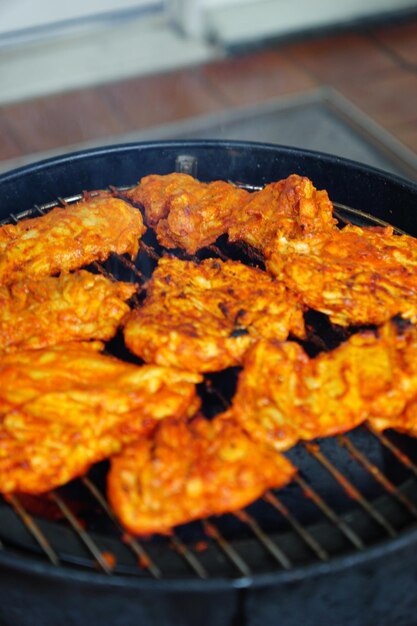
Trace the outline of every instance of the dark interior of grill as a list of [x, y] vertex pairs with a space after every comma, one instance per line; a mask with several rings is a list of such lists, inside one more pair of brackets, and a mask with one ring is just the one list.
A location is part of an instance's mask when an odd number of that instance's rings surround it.
[[[94, 466], [88, 475], [42, 497], [13, 496], [3, 500], [0, 506], [0, 538], [3, 546], [14, 552], [62, 566], [146, 578], [234, 578], [283, 569], [287, 570], [360, 550], [396, 536], [415, 525], [417, 515], [417, 442], [396, 433], [378, 434], [363, 426], [347, 434], [307, 444], [300, 444], [286, 454], [299, 469], [296, 479], [284, 489], [267, 493], [244, 511], [180, 526], [170, 537], [135, 538], [124, 532], [115, 518], [105, 499], [106, 462]], [[138, 305], [145, 292], [141, 287], [151, 275], [159, 257], [163, 252], [149, 229], [134, 263], [125, 258], [114, 255], [103, 265], [95, 264], [88, 269], [140, 284], [132, 306]], [[238, 368], [231, 368], [222, 372], [207, 375], [199, 388], [206, 417], [210, 418], [224, 409], [233, 396]], [[331, 325], [325, 316], [310, 311], [305, 317], [310, 331], [309, 342], [303, 345], [311, 355], [336, 347], [357, 329], [343, 330]], [[225, 237], [196, 255], [198, 259], [210, 257], [231, 258], [262, 267], [262, 262], [253, 251], [228, 243]], [[336, 212], [341, 222], [370, 225], [381, 222], [370, 216], [339, 205]], [[136, 363], [141, 362], [127, 351], [120, 334], [106, 346], [109, 353]], [[69, 199], [54, 201], [11, 218], [14, 222], [22, 217], [39, 215], [57, 205], [77, 201], [82, 196], [74, 196]], [[180, 251], [173, 251], [178, 256], [189, 259]]]

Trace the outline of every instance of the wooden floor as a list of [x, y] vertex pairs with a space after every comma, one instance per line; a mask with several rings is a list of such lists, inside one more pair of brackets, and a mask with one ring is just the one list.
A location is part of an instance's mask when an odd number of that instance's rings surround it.
[[319, 86], [332, 86], [417, 154], [417, 18], [395, 25], [355, 30], [300, 42], [283, 44], [189, 69], [161, 75], [132, 79], [106, 85], [4, 106], [0, 111], [0, 160], [11, 159], [34, 153], [144, 129], [188, 118], [233, 108], [237, 105], [253, 104], [304, 91]]

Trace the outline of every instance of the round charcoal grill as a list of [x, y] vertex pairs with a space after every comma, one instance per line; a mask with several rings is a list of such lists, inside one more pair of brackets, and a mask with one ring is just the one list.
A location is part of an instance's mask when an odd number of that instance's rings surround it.
[[[293, 482], [283, 490], [267, 492], [263, 498], [237, 514], [208, 519], [178, 527], [171, 537], [135, 538], [123, 532], [105, 498], [106, 462], [93, 467], [89, 475], [43, 497], [14, 496], [0, 503], [0, 622], [7, 624], [113, 624], [232, 626], [322, 624], [391, 624], [411, 626], [417, 605], [417, 563], [413, 553], [417, 544], [417, 441], [394, 433], [378, 434], [363, 426], [346, 435], [297, 446], [287, 454], [299, 470]], [[327, 188], [340, 221], [366, 225], [389, 222], [399, 229], [417, 236], [417, 186], [373, 169], [331, 156], [269, 145], [207, 141], [134, 144], [82, 152], [24, 168], [0, 177], [2, 223], [41, 214], [58, 205], [73, 203], [89, 192], [109, 187], [115, 192], [135, 184], [144, 174], [186, 171], [205, 181], [223, 178], [252, 190], [296, 172], [311, 178], [317, 188]], [[151, 232], [146, 233], [135, 262], [113, 255], [104, 265], [95, 264], [89, 269], [142, 284], [151, 274], [162, 251]], [[207, 417], [212, 417], [232, 400], [238, 370], [233, 369], [207, 376], [200, 390]], [[249, 251], [220, 239], [196, 257], [234, 258], [259, 266], [259, 261]], [[309, 349], [329, 349], [344, 340], [323, 316], [310, 314], [317, 335]], [[119, 336], [109, 344], [109, 352], [132, 361]]]

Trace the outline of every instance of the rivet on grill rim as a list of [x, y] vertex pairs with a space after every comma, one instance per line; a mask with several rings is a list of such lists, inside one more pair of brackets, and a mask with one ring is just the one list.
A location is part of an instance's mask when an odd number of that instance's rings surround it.
[[175, 163], [175, 171], [179, 173], [183, 173], [196, 177], [197, 175], [198, 160], [195, 156], [191, 155], [183, 154], [185, 155], [177, 155]]

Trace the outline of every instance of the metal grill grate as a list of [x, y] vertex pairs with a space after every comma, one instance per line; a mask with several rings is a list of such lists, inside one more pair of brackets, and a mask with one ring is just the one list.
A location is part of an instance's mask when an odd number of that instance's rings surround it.
[[[232, 577], [248, 577], [260, 573], [283, 570], [329, 560], [345, 553], [362, 550], [379, 542], [394, 537], [415, 525], [417, 517], [417, 442], [396, 434], [378, 434], [365, 425], [348, 434], [319, 442], [300, 444], [287, 454], [300, 470], [292, 483], [280, 492], [268, 491], [261, 500], [241, 512], [182, 526], [172, 536], [139, 540], [124, 532], [104, 496], [105, 463], [94, 467], [88, 475], [37, 500], [15, 495], [4, 499], [0, 509], [0, 549], [35, 559], [48, 560], [54, 567], [81, 568], [113, 575], [125, 575], [155, 579]], [[134, 262], [114, 254], [105, 264], [94, 263], [92, 269], [111, 277], [143, 283], [151, 274], [161, 252], [150, 232], [141, 243], [139, 255]], [[206, 404], [219, 406], [221, 410], [228, 402], [223, 373], [206, 378]], [[201, 255], [225, 258], [242, 257], [247, 263], [256, 264], [260, 260], [221, 241], [217, 246], [210, 246]], [[42, 214], [59, 205], [65, 206], [83, 199], [83, 193], [38, 206], [2, 221], [17, 222], [21, 219]], [[335, 205], [340, 222], [381, 224], [380, 220], [345, 206]], [[112, 347], [116, 354], [124, 351], [116, 341]], [[125, 189], [108, 187], [115, 195]]]

